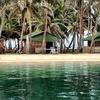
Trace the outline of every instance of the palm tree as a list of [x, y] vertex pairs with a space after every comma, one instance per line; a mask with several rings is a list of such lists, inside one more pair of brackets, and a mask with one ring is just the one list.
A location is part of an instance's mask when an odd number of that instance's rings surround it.
[[[75, 40], [76, 34], [78, 38], [79, 37], [77, 41], [78, 41], [78, 47], [79, 51], [81, 50], [83, 46], [83, 42], [82, 40], [84, 33], [84, 29], [88, 29], [89, 33], [91, 30], [92, 36], [92, 37], [94, 36], [94, 32], [96, 29], [98, 23], [99, 13], [99, 4], [98, 0], [91, 0], [84, 2], [84, 0], [48, 0], [24, 0], [1, 0], [0, 3], [0, 36], [2, 32], [2, 30], [6, 30], [15, 31], [21, 34], [21, 44], [23, 40], [23, 35], [27, 34], [28, 33], [30, 34], [28, 40], [29, 41], [26, 47], [27, 47], [27, 53], [29, 53], [30, 46], [31, 42], [31, 33], [38, 29], [42, 31], [44, 31], [44, 36], [42, 45], [43, 53], [46, 46], [46, 40], [45, 42], [46, 34], [47, 32], [51, 33], [58, 37], [63, 41], [63, 39], [67, 38], [70, 33], [72, 33], [73, 37], [71, 42], [68, 47], [69, 49], [72, 44], [73, 44], [73, 50], [74, 52]], [[92, 14], [91, 11], [91, 5], [95, 10], [95, 14]], [[92, 38], [91, 46], [91, 50], [94, 43], [93, 41], [94, 39]], [[92, 30], [91, 26], [95, 28]], [[22, 48], [22, 44], [20, 50], [20, 52]], [[95, 26], [94, 24], [95, 22]]]
[[[46, 43], [45, 39], [46, 35], [47, 32], [52, 33], [52, 34], [57, 36], [61, 38], [62, 36], [66, 36], [61, 28], [61, 27], [66, 28], [67, 31], [67, 27], [62, 23], [64, 22], [63, 18], [61, 19], [60, 20], [58, 16], [58, 18], [56, 17], [55, 19], [55, 15], [56, 9], [55, 11], [53, 6], [50, 5], [52, 4], [48, 4], [45, 0], [45, 2], [42, 2], [46, 4], [42, 4], [40, 7], [41, 11], [40, 9], [39, 12], [41, 14], [37, 15], [40, 17], [36, 18], [37, 22], [36, 28], [37, 27], [36, 29], [38, 29], [42, 31], [44, 31], [44, 36], [42, 46], [43, 52], [46, 45], [45, 41]], [[63, 22], [58, 22], [58, 21], [62, 21]]]
[[[100, 2], [96, 0], [95, 1], [91, 0], [91, 6], [93, 7], [91, 8], [91, 23], [90, 23], [90, 26], [91, 26], [90, 32], [91, 32], [92, 35], [92, 39], [91, 39], [90, 52], [93, 53], [94, 50], [93, 50], [94, 48], [93, 48], [95, 44], [94, 37], [97, 31], [97, 26], [99, 21], [99, 14], [100, 14]], [[92, 10], [94, 10], [92, 11]], [[93, 12], [93, 11], [95, 11]]]

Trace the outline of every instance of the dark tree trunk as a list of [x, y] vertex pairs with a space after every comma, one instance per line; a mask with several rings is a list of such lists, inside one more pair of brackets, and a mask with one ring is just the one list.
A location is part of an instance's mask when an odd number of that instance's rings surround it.
[[90, 48], [90, 53], [93, 53], [94, 52], [95, 42], [94, 37], [95, 39], [95, 34], [97, 27], [97, 18], [96, 20], [94, 28], [92, 25], [92, 24], [91, 22], [91, 27], [93, 27], [92, 29], [91, 30], [92, 35]]
[[79, 52], [82, 52], [83, 45], [82, 41], [83, 42], [82, 40], [83, 36], [83, 6], [81, 4], [80, 15], [80, 32], [79, 45]]
[[63, 40], [61, 38], [60, 43], [60, 53], [63, 53]]
[[42, 53], [46, 53], [46, 49], [45, 51], [46, 45], [46, 39], [47, 27], [47, 9], [45, 9], [44, 11], [45, 15], [44, 13], [45, 17], [45, 23], [44, 32], [42, 45]]
[[76, 34], [75, 32], [74, 34], [73, 45], [72, 51], [74, 54], [75, 50], [75, 44], [76, 38], [75, 40]]
[[21, 44], [20, 45], [19, 53], [21, 53], [23, 48], [23, 36], [25, 29], [25, 15], [24, 17], [22, 25], [22, 28], [20, 41]]
[[74, 40], [75, 36], [75, 31], [72, 38], [72, 39], [68, 47], [67, 48], [68, 51], [71, 46]]

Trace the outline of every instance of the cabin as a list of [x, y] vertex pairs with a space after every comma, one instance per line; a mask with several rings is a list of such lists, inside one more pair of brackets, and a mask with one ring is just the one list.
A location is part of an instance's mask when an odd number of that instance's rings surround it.
[[[44, 34], [44, 32], [38, 31], [37, 31], [31, 34], [31, 41], [32, 41], [30, 45], [31, 45], [30, 48], [31, 47], [29, 51], [31, 52], [29, 53], [38, 53], [36, 54], [42, 53], [42, 45]], [[59, 38], [54, 35], [51, 33], [47, 32], [46, 35], [45, 39], [46, 43], [46, 48], [45, 49], [46, 53], [50, 53], [51, 52], [51, 48], [55, 47], [54, 46], [54, 42], [58, 40]], [[24, 52], [26, 53], [27, 52], [27, 48], [25, 48], [29, 46], [26, 45], [30, 42], [28, 42], [29, 38], [28, 40], [29, 36], [30, 35], [25, 35], [23, 38], [23, 39], [25, 43]]]
[[2, 32], [0, 39], [0, 51], [1, 55], [3, 53], [13, 53], [17, 52], [17, 51], [19, 48], [19, 41], [20, 35], [19, 34], [15, 32], [3, 31]]
[[[95, 34], [94, 37], [93, 52], [96, 53], [100, 53], [100, 32], [99, 32]], [[90, 48], [92, 39], [92, 36], [89, 36], [85, 38], [82, 40], [87, 41], [88, 45], [88, 46], [83, 48], [83, 52], [85, 53], [89, 53], [90, 52]]]

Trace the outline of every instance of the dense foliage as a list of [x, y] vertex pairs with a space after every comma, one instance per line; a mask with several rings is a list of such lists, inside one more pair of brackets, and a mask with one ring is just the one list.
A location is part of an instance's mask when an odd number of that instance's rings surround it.
[[[44, 39], [43, 46], [45, 42], [45, 33], [48, 32], [49, 32], [61, 38], [61, 39], [66, 38], [70, 35], [68, 34], [73, 34], [73, 38], [71, 44], [73, 41], [73, 45], [74, 43], [75, 36], [76, 34], [79, 38], [78, 39], [78, 45], [79, 51], [81, 50], [82, 46], [82, 39], [85, 30], [88, 30], [88, 33], [94, 34], [97, 30], [98, 25], [99, 27], [100, 21], [99, 15], [100, 13], [100, 5], [99, 0], [0, 0], [0, 35], [1, 35], [3, 30], [13, 32], [17, 32], [21, 37], [21, 42], [22, 40], [23, 35], [28, 34], [30, 34], [37, 30], [45, 31], [44, 32]], [[93, 43], [93, 41], [91, 44], [92, 47]], [[73, 46], [74, 49], [74, 45]], [[70, 48], [70, 45], [69, 46]]]

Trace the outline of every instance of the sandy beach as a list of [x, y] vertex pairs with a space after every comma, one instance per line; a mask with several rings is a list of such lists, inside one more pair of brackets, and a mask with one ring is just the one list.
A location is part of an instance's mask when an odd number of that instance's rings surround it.
[[0, 63], [9, 62], [14, 62], [21, 63], [26, 62], [24, 63], [28, 63], [32, 62], [30, 63], [39, 62], [48, 62], [59, 61], [64, 62], [62, 61], [71, 62], [80, 62], [78, 61], [82, 62], [80, 61], [96, 62], [100, 62], [100, 54], [43, 54], [45, 55], [41, 54], [36, 54], [26, 55], [28, 54], [17, 55], [13, 54], [15, 55], [11, 54], [13, 55], [7, 54], [5, 55], [0, 55]]

